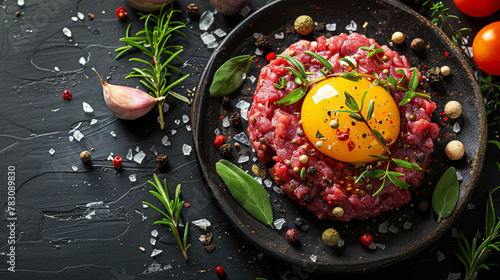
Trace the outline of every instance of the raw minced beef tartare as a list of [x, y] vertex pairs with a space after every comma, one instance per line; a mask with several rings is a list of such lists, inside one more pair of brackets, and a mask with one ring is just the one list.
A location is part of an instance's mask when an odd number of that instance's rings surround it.
[[[248, 133], [252, 145], [257, 152], [258, 157], [264, 164], [275, 163], [269, 170], [270, 175], [290, 198], [305, 206], [319, 218], [327, 217], [334, 220], [347, 221], [354, 219], [365, 219], [376, 216], [385, 211], [403, 206], [411, 200], [410, 190], [396, 187], [388, 179], [379, 195], [372, 196], [382, 186], [382, 181], [374, 178], [364, 178], [355, 184], [355, 179], [367, 168], [385, 168], [388, 160], [380, 160], [368, 163], [363, 167], [355, 169], [350, 164], [337, 161], [322, 154], [307, 139], [301, 132], [300, 116], [302, 101], [286, 106], [278, 106], [273, 103], [280, 100], [299, 86], [294, 81], [295, 75], [284, 67], [292, 67], [286, 59], [279, 57], [262, 69], [251, 109], [248, 113], [249, 122]], [[302, 40], [295, 43], [285, 50], [283, 54], [293, 56], [303, 63], [307, 72], [313, 73], [308, 79], [313, 80], [323, 76], [320, 70], [324, 67], [319, 60], [303, 51], [311, 51], [323, 56], [332, 65], [334, 73], [348, 72], [348, 67], [338, 59], [349, 55], [356, 60], [358, 73], [377, 74], [382, 81], [388, 74], [400, 80], [403, 75], [396, 72], [402, 68], [408, 80], [411, 76], [410, 66], [406, 58], [391, 50], [386, 46], [375, 46], [383, 49], [382, 55], [388, 57], [385, 63], [376, 62], [374, 56], [368, 57], [369, 51], [359, 48], [376, 44], [375, 40], [356, 33], [349, 35], [343, 34], [329, 38], [319, 37], [313, 42]], [[418, 188], [423, 178], [425, 170], [430, 162], [429, 154], [433, 151], [433, 139], [440, 133], [437, 124], [431, 122], [430, 117], [436, 106], [431, 100], [416, 95], [407, 105], [398, 106], [401, 118], [400, 137], [392, 150], [393, 158], [402, 159], [420, 166], [422, 170], [413, 170], [390, 164], [390, 170], [402, 173], [401, 180]], [[392, 96], [397, 104], [404, 98], [406, 92], [393, 92]], [[284, 77], [287, 82], [283, 90], [275, 87], [280, 77]], [[332, 212], [335, 207], [341, 207], [345, 213], [337, 218]], [[293, 167], [306, 168], [304, 180]], [[308, 160], [305, 165], [299, 161], [300, 155], [308, 155]]]

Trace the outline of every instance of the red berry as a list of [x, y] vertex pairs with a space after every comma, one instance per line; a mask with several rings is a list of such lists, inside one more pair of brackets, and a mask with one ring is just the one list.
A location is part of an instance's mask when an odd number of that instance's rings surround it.
[[64, 90], [63, 95], [62, 93], [62, 98], [65, 99], [66, 99], [70, 100], [71, 98], [71, 90]]
[[218, 135], [215, 140], [214, 142], [214, 146], [218, 148], [222, 146], [225, 142], [226, 139], [225, 138], [223, 135]]
[[115, 167], [116, 169], [120, 169], [121, 167], [122, 158], [118, 156], [114, 158], [112, 162], [112, 163]]
[[370, 234], [366, 233], [361, 236], [360, 241], [364, 246], [368, 246], [373, 242], [373, 238]]
[[221, 277], [225, 275], [225, 272], [223, 267], [222, 266], [218, 266], [217, 268], [216, 266], [216, 273], [218, 276], [222, 276]]
[[127, 12], [125, 8], [123, 7], [119, 7], [119, 8], [115, 10], [115, 12], [117, 19], [121, 20], [125, 18], [127, 16]]
[[271, 61], [276, 59], [277, 56], [276, 55], [274, 52], [271, 52], [266, 55], [266, 59], [268, 62], [272, 62]]
[[299, 237], [299, 233], [298, 232], [296, 229], [289, 229], [286, 233], [286, 237], [289, 242], [293, 242], [297, 241]]

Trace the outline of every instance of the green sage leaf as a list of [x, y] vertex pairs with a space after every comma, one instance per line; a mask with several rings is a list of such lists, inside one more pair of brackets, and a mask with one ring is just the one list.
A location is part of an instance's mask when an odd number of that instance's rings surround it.
[[[317, 59], [328, 69], [328, 71], [333, 73], [333, 69], [330, 63], [324, 58], [320, 55], [316, 53], [309, 51], [304, 51], [304, 53], [314, 56]], [[353, 68], [355, 68], [354, 66]]]
[[345, 97], [345, 102], [346, 106], [352, 110], [357, 111], [359, 111], [359, 108], [357, 103], [353, 97], [346, 91], [344, 91]]
[[273, 227], [273, 214], [269, 197], [263, 186], [248, 174], [227, 160], [222, 159], [216, 163], [216, 171], [226, 184], [230, 192], [237, 202], [255, 218], [264, 224]]
[[454, 209], [458, 200], [459, 194], [459, 184], [456, 173], [456, 169], [454, 167], [450, 167], [442, 176], [438, 182], [434, 190], [432, 198], [432, 204], [434, 210], [438, 215], [437, 223], [441, 222], [442, 219], [450, 216]]
[[392, 161], [393, 161], [398, 165], [402, 167], [408, 168], [414, 170], [422, 170], [422, 168], [416, 164], [412, 163], [409, 162], [404, 160], [398, 159], [393, 158]]
[[214, 76], [213, 81], [209, 89], [211, 96], [216, 97], [222, 97], [228, 95], [232, 93], [239, 88], [243, 81], [242, 77], [244, 73], [248, 72], [252, 64], [252, 56], [248, 55], [244, 55], [240, 56], [234, 57], [225, 62], [216, 72]]
[[305, 86], [302, 86], [289, 93], [287, 96], [280, 100], [275, 102], [274, 104], [280, 106], [285, 106], [293, 104], [297, 102], [303, 98], [306, 94], [307, 93], [306, 88]]
[[368, 121], [372, 118], [374, 107], [374, 101], [372, 98], [369, 104], [366, 118], [367, 122]]
[[419, 76], [418, 71], [414, 68], [412, 72], [412, 73], [408, 86], [412, 91], [415, 91], [418, 85], [419, 80]]

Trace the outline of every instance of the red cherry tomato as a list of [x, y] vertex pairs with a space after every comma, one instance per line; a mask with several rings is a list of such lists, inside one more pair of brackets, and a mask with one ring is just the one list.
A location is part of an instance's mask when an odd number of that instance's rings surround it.
[[493, 14], [500, 9], [500, 1], [496, 0], [453, 0], [458, 9], [464, 13], [470, 16], [477, 17], [485, 17]]
[[474, 39], [472, 49], [473, 47], [473, 56], [476, 63], [480, 69], [489, 74], [494, 75], [500, 75], [500, 56], [498, 55], [500, 51], [500, 21], [498, 21], [490, 24], [481, 29], [477, 34]]

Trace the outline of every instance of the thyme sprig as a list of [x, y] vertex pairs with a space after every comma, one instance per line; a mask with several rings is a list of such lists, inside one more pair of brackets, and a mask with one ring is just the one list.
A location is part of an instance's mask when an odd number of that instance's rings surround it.
[[187, 244], [187, 242], [189, 223], [186, 223], [182, 240], [181, 240], [178, 229], [179, 225], [179, 220], [182, 208], [185, 202], [180, 200], [181, 186], [182, 185], [178, 184], [175, 191], [174, 200], [171, 200], [169, 196], [167, 186], [166, 179], [164, 180], [164, 184], [162, 185], [158, 177], [153, 173], [154, 181], [155, 182], [147, 181], [155, 187], [157, 191], [149, 191], [163, 204], [167, 211], [167, 213], [164, 212], [150, 203], [143, 201], [143, 203], [149, 206], [154, 209], [158, 212], [163, 215], [163, 218], [154, 222], [154, 224], [164, 224], [170, 226], [173, 234], [178, 244], [180, 250], [185, 259], [188, 260], [188, 257], [186, 253], [187, 249], [191, 246]]
[[[131, 25], [128, 26], [125, 37], [119, 40], [127, 45], [116, 49], [115, 52], [119, 52], [115, 59], [119, 58], [131, 50], [136, 49], [144, 53], [151, 60], [149, 61], [138, 58], [132, 58], [128, 61], [133, 61], [140, 62], [146, 65], [146, 68], [132, 68], [133, 70], [126, 78], [136, 77], [141, 78], [140, 83], [149, 90], [149, 94], [156, 98], [163, 97], [170, 95], [184, 102], [191, 104], [189, 99], [171, 90], [174, 87], [189, 77], [189, 74], [183, 76], [170, 84], [167, 83], [167, 78], [173, 74], [169, 71], [175, 71], [183, 74], [181, 70], [170, 64], [175, 59], [182, 62], [178, 55], [183, 51], [183, 47], [178, 45], [168, 45], [167, 43], [173, 34], [177, 33], [187, 38], [179, 29], [184, 28], [186, 25], [182, 22], [173, 20], [174, 13], [181, 12], [180, 10], [174, 10], [172, 6], [168, 7], [164, 4], [158, 14], [145, 14], [139, 13], [140, 20], [144, 20], [144, 29], [137, 32], [135, 37], [129, 37]], [[160, 119], [161, 129], [164, 129], [163, 106], [165, 99], [157, 103]]]
[[375, 58], [379, 64], [383, 64], [384, 63], [383, 59], [377, 54], [383, 52], [383, 49], [381, 48], [376, 48], [376, 44], [375, 43], [370, 46], [371, 47], [366, 46], [362, 46], [359, 48], [365, 50], [369, 51], [367, 58], [372, 57], [370, 56], [375, 56]]
[[465, 266], [466, 270], [465, 280], [469, 280], [478, 271], [482, 269], [489, 270], [489, 266], [499, 266], [495, 263], [485, 263], [488, 258], [492, 255], [494, 251], [500, 251], [500, 217], [496, 216], [492, 197], [492, 193], [500, 189], [500, 185], [493, 190], [490, 190], [487, 200], [485, 224], [485, 238], [482, 239], [482, 243], [479, 237], [479, 230], [476, 231], [476, 234], [470, 243], [464, 233], [460, 231], [461, 239], [457, 239], [460, 251], [455, 251], [455, 253]]
[[486, 103], [487, 111], [488, 115], [492, 116], [493, 120], [492, 122], [488, 123], [488, 127], [496, 124], [500, 124], [500, 85], [494, 84], [493, 82], [493, 78], [490, 74], [485, 77], [486, 78], [480, 77], [482, 84], [480, 89], [483, 94], [488, 94], [490, 100]]

